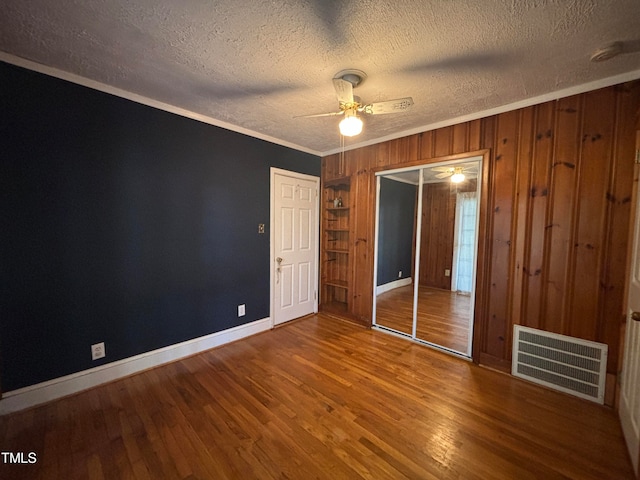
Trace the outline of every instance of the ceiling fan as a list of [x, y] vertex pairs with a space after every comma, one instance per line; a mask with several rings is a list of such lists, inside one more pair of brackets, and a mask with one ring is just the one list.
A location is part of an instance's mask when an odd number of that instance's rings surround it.
[[345, 115], [345, 117], [339, 124], [340, 131], [343, 136], [355, 136], [362, 132], [363, 121], [359, 118], [358, 113], [372, 114], [373, 115], [395, 113], [405, 111], [413, 105], [413, 99], [409, 97], [367, 104], [363, 104], [359, 97], [353, 95], [353, 89], [362, 83], [366, 77], [366, 74], [359, 70], [349, 69], [338, 72], [333, 79], [333, 83], [339, 104], [340, 111], [300, 116], [306, 118], [315, 117]]
[[436, 178], [441, 179], [451, 177], [451, 181], [454, 183], [461, 183], [466, 177], [465, 173], [468, 174], [478, 174], [478, 168], [476, 163], [464, 163], [452, 166], [432, 167], [431, 170], [439, 173], [435, 175]]

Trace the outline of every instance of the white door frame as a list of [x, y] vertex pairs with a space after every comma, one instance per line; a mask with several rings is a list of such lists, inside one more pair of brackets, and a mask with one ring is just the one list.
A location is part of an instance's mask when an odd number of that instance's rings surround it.
[[318, 313], [319, 255], [319, 249], [320, 237], [319, 233], [320, 197], [320, 177], [286, 170], [274, 167], [270, 167], [270, 172], [270, 271], [270, 318], [271, 328], [275, 327], [275, 306], [274, 302], [275, 288], [274, 282], [275, 278], [275, 230], [274, 226], [275, 222], [275, 179], [276, 175], [280, 175], [315, 182], [316, 190], [316, 215], [314, 219], [314, 233], [316, 240], [314, 256], [315, 262], [315, 268], [313, 274], [314, 301], [313, 312]]

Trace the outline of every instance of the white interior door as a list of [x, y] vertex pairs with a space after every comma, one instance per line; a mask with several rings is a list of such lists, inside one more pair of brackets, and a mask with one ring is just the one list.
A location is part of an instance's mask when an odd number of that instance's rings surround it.
[[640, 453], [640, 196], [637, 191], [635, 195], [636, 200], [634, 226], [630, 272], [628, 286], [627, 317], [625, 331], [625, 343], [623, 353], [623, 362], [621, 378], [619, 413], [623, 431], [637, 477], [638, 472]]
[[318, 224], [317, 214], [318, 190], [319, 182], [317, 178], [291, 172], [273, 171], [272, 178], [273, 217], [272, 221], [273, 243], [273, 272], [272, 281], [274, 294], [273, 299], [273, 311], [274, 325], [317, 312], [317, 292]]

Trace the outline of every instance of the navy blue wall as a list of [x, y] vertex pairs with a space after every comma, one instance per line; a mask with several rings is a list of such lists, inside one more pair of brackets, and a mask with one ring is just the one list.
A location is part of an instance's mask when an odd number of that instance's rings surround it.
[[[2, 390], [8, 391], [246, 323], [269, 316], [269, 190], [271, 166], [320, 176], [320, 158], [148, 107], [133, 102], [0, 62], [0, 227], [3, 236], [0, 245], [0, 350], [2, 366]], [[105, 341], [107, 356], [103, 361], [90, 361], [90, 344]], [[237, 318], [237, 304], [246, 303], [246, 317]], [[258, 235], [258, 223], [267, 224], [266, 234]]]
[[[378, 263], [377, 278], [377, 285], [382, 285], [403, 278], [411, 278], [414, 228], [416, 209], [417, 186], [388, 179], [381, 176], [379, 207]], [[398, 271], [402, 271], [402, 276], [398, 277]]]

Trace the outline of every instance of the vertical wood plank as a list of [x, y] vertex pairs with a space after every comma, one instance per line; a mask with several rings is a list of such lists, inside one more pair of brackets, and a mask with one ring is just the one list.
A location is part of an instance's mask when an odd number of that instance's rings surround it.
[[388, 142], [389, 144], [389, 155], [388, 162], [387, 166], [391, 167], [399, 164], [401, 156], [399, 153], [399, 139], [395, 139]]
[[526, 303], [526, 284], [525, 277], [528, 270], [527, 265], [529, 214], [531, 183], [531, 172], [532, 168], [531, 159], [533, 148], [536, 110], [533, 106], [521, 111], [516, 173], [516, 202], [512, 228], [513, 244], [513, 277], [511, 289], [512, 293], [511, 313], [512, 323], [522, 324], [525, 317], [523, 310]]
[[420, 142], [420, 135], [412, 135], [407, 138], [406, 157], [406, 161], [411, 162], [419, 160]]
[[514, 201], [517, 148], [519, 125], [519, 111], [505, 113], [497, 116], [495, 135], [495, 156], [493, 160], [493, 171], [490, 183], [490, 212], [491, 218], [490, 243], [488, 250], [490, 259], [489, 276], [489, 296], [485, 343], [483, 352], [500, 359], [506, 359], [511, 337], [510, 303], [511, 263], [511, 230]]
[[485, 343], [488, 318], [489, 274], [488, 276], [490, 258], [488, 250], [489, 214], [489, 192], [491, 164], [491, 149], [487, 149], [483, 156], [482, 171], [478, 178], [480, 184], [478, 246], [477, 276], [475, 298], [474, 333], [472, 339], [472, 353], [474, 361], [478, 363], [485, 354], [482, 347]]
[[389, 165], [390, 146], [390, 142], [384, 142], [375, 145], [375, 166], [379, 167], [383, 167]]
[[479, 136], [480, 148], [488, 150], [488, 153], [483, 170], [483, 209], [480, 216], [484, 221], [484, 237], [479, 239], [479, 245], [482, 249], [479, 253], [479, 257], [482, 261], [480, 274], [483, 274], [478, 279], [477, 284], [481, 286], [482, 290], [477, 296], [482, 306], [482, 311], [476, 313], [476, 318], [479, 322], [473, 341], [474, 360], [479, 363], [487, 364], [499, 369], [503, 358], [493, 356], [487, 352], [487, 348], [490, 314], [489, 306], [491, 291], [491, 250], [492, 243], [491, 234], [493, 227], [493, 213], [492, 209], [494, 168], [495, 162], [496, 137], [495, 133], [497, 118], [495, 115], [480, 120]]
[[573, 238], [574, 208], [576, 199], [577, 173], [579, 167], [582, 96], [573, 96], [559, 100], [556, 105], [557, 117], [554, 139], [554, 158], [551, 166], [549, 219], [545, 228], [547, 232], [547, 253], [545, 261], [545, 300], [543, 308], [546, 328], [555, 333], [568, 333], [567, 320], [567, 308], [569, 298], [570, 270]]
[[476, 151], [482, 149], [481, 142], [481, 127], [482, 123], [481, 120], [475, 120], [468, 122], [468, 127], [469, 133], [468, 135], [469, 143], [468, 147], [469, 151]]
[[321, 160], [321, 179], [325, 181], [329, 179], [330, 179], [330, 175], [328, 167], [330, 161], [330, 157], [323, 157]]
[[421, 138], [420, 143], [419, 159], [429, 159], [434, 157], [435, 155], [434, 151], [435, 147], [435, 131], [431, 130], [420, 134]]
[[354, 186], [353, 180], [355, 180], [355, 198], [351, 198], [354, 206], [353, 216], [354, 226], [352, 270], [352, 280], [353, 288], [351, 294], [353, 308], [352, 313], [365, 324], [370, 324], [373, 296], [372, 261], [373, 224], [371, 220], [374, 214], [375, 196], [371, 189], [371, 180], [370, 173], [371, 165], [375, 160], [374, 154], [375, 150], [367, 147], [353, 151], [355, 173], [352, 179], [352, 190]]
[[452, 269], [451, 263], [453, 256], [455, 204], [455, 192], [451, 192], [449, 183], [440, 183], [436, 184], [428, 184], [423, 187], [421, 251], [419, 283], [424, 286], [451, 290], [451, 276], [445, 276], [445, 269]]
[[[481, 138], [481, 148], [486, 149], [491, 149], [493, 153], [497, 145], [496, 146], [496, 141], [495, 132], [497, 123], [498, 115], [493, 116], [482, 119], [480, 132]], [[492, 165], [491, 171], [493, 168], [495, 152], [492, 155], [491, 165]]]
[[469, 151], [469, 137], [468, 139], [469, 131], [468, 127], [469, 125], [466, 121], [465, 123], [457, 124], [452, 127], [452, 141], [451, 154], [455, 154], [462, 153]]
[[582, 149], [579, 172], [578, 189], [578, 208], [575, 226], [575, 231], [573, 276], [574, 280], [571, 293], [571, 314], [568, 335], [589, 340], [596, 340], [596, 336], [601, 297], [600, 283], [602, 268], [601, 260], [604, 248], [606, 223], [606, 194], [611, 172], [611, 157], [612, 135], [615, 116], [615, 93], [611, 88], [585, 94], [584, 115], [581, 143]]
[[537, 106], [534, 145], [531, 164], [531, 186], [529, 192], [530, 202], [528, 215], [527, 238], [528, 242], [526, 266], [523, 270], [525, 285], [525, 295], [523, 324], [536, 328], [545, 328], [545, 319], [543, 315], [544, 290], [543, 286], [546, 273], [544, 266], [544, 260], [547, 252], [546, 245], [546, 231], [549, 188], [548, 178], [553, 152], [553, 136], [555, 117], [555, 102], [549, 102]]
[[344, 166], [344, 176], [352, 177], [357, 170], [357, 160], [358, 150], [351, 150], [344, 152], [342, 161]]
[[408, 162], [408, 143], [407, 141], [408, 137], [401, 137], [403, 138], [398, 138], [393, 141], [396, 147], [395, 156], [393, 160], [393, 165], [401, 165]]
[[441, 157], [446, 156], [451, 154], [453, 135], [453, 127], [449, 126], [450, 127], [446, 127], [438, 129], [434, 132], [435, 136], [435, 140], [434, 153], [436, 157]]

